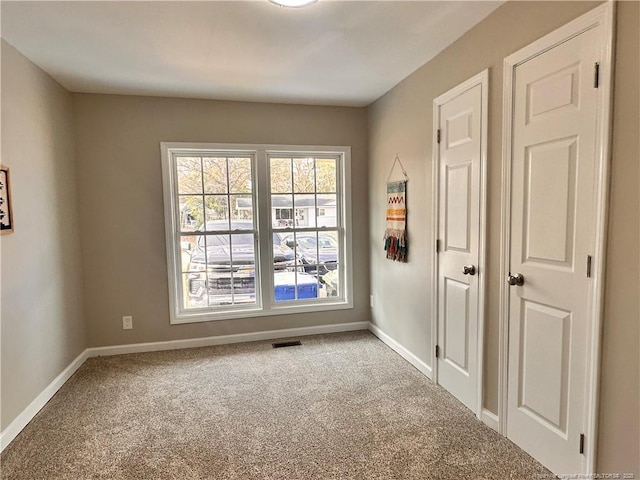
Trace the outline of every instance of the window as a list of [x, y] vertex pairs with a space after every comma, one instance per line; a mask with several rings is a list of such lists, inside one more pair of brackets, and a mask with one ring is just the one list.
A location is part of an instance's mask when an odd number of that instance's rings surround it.
[[349, 148], [318, 148], [162, 143], [162, 152], [169, 282], [172, 324], [252, 316], [316, 311], [351, 307], [351, 261], [349, 178]]

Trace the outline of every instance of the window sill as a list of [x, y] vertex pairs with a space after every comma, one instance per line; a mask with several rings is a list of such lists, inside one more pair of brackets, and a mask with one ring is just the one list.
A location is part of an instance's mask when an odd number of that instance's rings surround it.
[[285, 305], [277, 305], [267, 310], [260, 307], [250, 307], [231, 311], [219, 312], [204, 312], [184, 313], [177, 315], [173, 314], [170, 321], [171, 325], [218, 321], [231, 320], [247, 318], [273, 316], [293, 314], [320, 313], [328, 311], [344, 310], [353, 308], [353, 303], [346, 301], [336, 301], [319, 304]]

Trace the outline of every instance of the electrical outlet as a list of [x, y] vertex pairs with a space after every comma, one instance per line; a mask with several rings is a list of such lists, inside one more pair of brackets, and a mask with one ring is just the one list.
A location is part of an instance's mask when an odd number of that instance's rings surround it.
[[133, 316], [124, 316], [122, 317], [123, 329], [131, 329], [133, 328], [132, 317]]
[[374, 297], [371, 293], [370, 298], [370, 307], [373, 308], [374, 302]]

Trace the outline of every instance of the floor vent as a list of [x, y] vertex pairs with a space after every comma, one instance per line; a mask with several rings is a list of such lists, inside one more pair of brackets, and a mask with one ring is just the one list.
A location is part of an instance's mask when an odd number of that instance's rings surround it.
[[272, 344], [273, 348], [280, 348], [285, 347], [298, 346], [302, 345], [301, 341], [288, 341], [284, 342], [280, 342], [274, 343]]

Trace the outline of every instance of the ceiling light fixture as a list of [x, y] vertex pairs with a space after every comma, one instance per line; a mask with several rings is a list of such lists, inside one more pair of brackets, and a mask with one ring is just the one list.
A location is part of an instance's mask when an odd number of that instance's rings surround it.
[[268, 0], [272, 3], [282, 7], [303, 7], [311, 5], [317, 2], [319, 0]]

